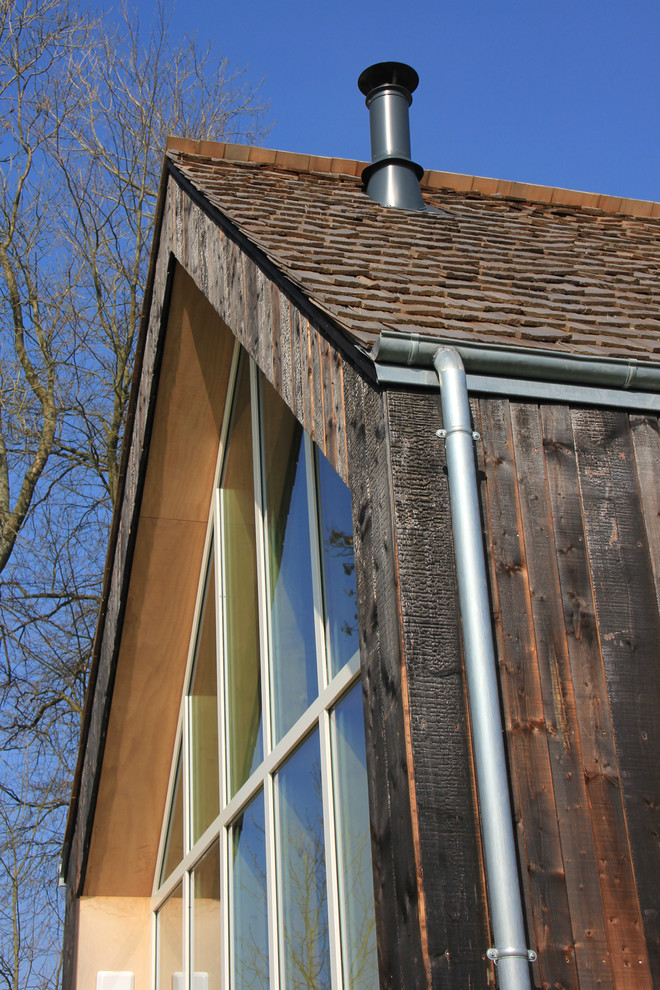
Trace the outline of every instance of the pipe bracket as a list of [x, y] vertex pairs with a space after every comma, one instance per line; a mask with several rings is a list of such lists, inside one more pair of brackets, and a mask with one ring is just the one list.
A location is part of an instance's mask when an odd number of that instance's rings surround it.
[[465, 428], [458, 426], [460, 427], [455, 427], [448, 430], [442, 429], [438, 429], [435, 435], [440, 439], [446, 440], [448, 436], [454, 433], [464, 433], [471, 436], [472, 440], [476, 442], [481, 439], [481, 435], [476, 431], [471, 431]]
[[492, 947], [487, 950], [486, 956], [489, 960], [493, 961], [496, 965], [501, 958], [510, 957], [519, 957], [527, 959], [528, 962], [533, 963], [538, 959], [536, 951], [532, 949], [525, 949], [512, 947], [503, 949], [499, 949]]

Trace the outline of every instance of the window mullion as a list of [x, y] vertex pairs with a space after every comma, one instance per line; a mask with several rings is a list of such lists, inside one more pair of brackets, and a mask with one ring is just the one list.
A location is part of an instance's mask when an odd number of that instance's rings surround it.
[[252, 432], [253, 444], [253, 473], [255, 508], [255, 538], [257, 562], [257, 577], [260, 642], [260, 666], [262, 701], [263, 736], [264, 756], [271, 752], [273, 738], [270, 701], [269, 634], [268, 598], [269, 594], [269, 580], [267, 564], [267, 556], [265, 495], [263, 485], [264, 472], [262, 451], [261, 402], [257, 368], [252, 360], [250, 364], [251, 376]]
[[218, 734], [218, 742], [219, 748], [218, 759], [220, 810], [225, 804], [227, 799], [226, 762], [224, 758], [226, 747], [225, 686], [225, 666], [224, 662], [225, 650], [225, 578], [223, 570], [223, 558], [224, 554], [223, 539], [222, 507], [219, 488], [215, 488], [213, 499], [213, 512], [215, 535], [213, 543], [216, 585], [216, 665]]
[[331, 718], [328, 710], [323, 710], [319, 720], [319, 728], [322, 780], [322, 796], [325, 843], [326, 878], [328, 906], [329, 944], [332, 987], [338, 990], [343, 986], [339, 910], [337, 858], [337, 838], [336, 834], [332, 766]]
[[[216, 537], [214, 541], [216, 576], [216, 643], [218, 696], [217, 700], [218, 720], [220, 814], [227, 802], [226, 724], [225, 701], [225, 603], [226, 599], [223, 563], [224, 556], [222, 514], [222, 502], [217, 484], [214, 490], [214, 503], [213, 508]], [[222, 985], [229, 987], [228, 977], [229, 954], [227, 950], [229, 935], [229, 898], [228, 863], [226, 829], [221, 826], [219, 832], [220, 886], [220, 933]], [[224, 432], [226, 437], [226, 425]]]
[[[258, 601], [260, 636], [260, 671], [261, 679], [264, 759], [268, 758], [273, 746], [273, 731], [270, 698], [270, 657], [269, 576], [267, 562], [267, 528], [264, 480], [262, 413], [258, 370], [251, 360], [252, 435], [253, 439], [253, 475], [254, 479]], [[276, 827], [275, 783], [271, 774], [267, 772], [263, 781], [265, 826], [268, 941], [270, 990], [278, 990], [280, 985], [279, 960], [277, 862], [275, 831]]]
[[190, 818], [191, 810], [190, 792], [192, 783], [190, 761], [191, 756], [189, 743], [190, 723], [190, 709], [187, 688], [184, 698], [182, 738], [182, 782], [183, 804], [183, 839], [184, 857], [191, 849], [191, 822]]
[[[184, 858], [188, 855], [191, 845], [192, 824], [191, 819], [191, 802], [190, 798], [192, 784], [190, 734], [190, 700], [188, 695], [190, 671], [190, 659], [185, 684], [182, 742], [182, 766]], [[183, 984], [184, 990], [190, 990], [190, 943], [191, 909], [189, 893], [189, 871], [185, 868], [182, 878], [183, 962]], [[193, 642], [196, 639], [200, 613], [198, 608], [194, 626]], [[202, 573], [206, 570], [203, 564]], [[206, 553], [202, 560], [206, 561]]]
[[266, 845], [267, 903], [270, 990], [277, 990], [280, 986], [280, 967], [279, 920], [280, 916], [278, 884], [277, 879], [278, 872], [277, 865], [278, 861], [275, 836], [276, 832], [276, 797], [275, 793], [276, 783], [272, 775], [267, 773], [264, 783], [264, 794]]
[[191, 970], [191, 963], [192, 925], [193, 921], [192, 914], [191, 880], [190, 870], [185, 870], [183, 877], [183, 925], [184, 929], [183, 936], [183, 960], [184, 990], [191, 990], [192, 983]]
[[222, 908], [221, 921], [222, 928], [221, 933], [222, 959], [221, 965], [222, 977], [222, 986], [226, 988], [234, 987], [233, 970], [233, 954], [231, 950], [230, 940], [232, 936], [233, 914], [233, 886], [230, 882], [229, 871], [231, 831], [223, 825], [220, 829], [220, 840]]

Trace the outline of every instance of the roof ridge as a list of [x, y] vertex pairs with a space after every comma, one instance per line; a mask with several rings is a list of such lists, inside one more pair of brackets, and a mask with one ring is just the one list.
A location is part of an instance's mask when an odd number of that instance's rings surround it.
[[[660, 203], [656, 202], [514, 181], [435, 170], [425, 170], [421, 183], [423, 189], [435, 190], [444, 188], [459, 192], [473, 192], [527, 201], [535, 201], [557, 206], [589, 208], [611, 213], [653, 218], [660, 218]], [[369, 162], [364, 161], [303, 154], [234, 143], [192, 139], [173, 136], [167, 138], [166, 150], [230, 161], [270, 165], [301, 172], [314, 172], [359, 177]]]

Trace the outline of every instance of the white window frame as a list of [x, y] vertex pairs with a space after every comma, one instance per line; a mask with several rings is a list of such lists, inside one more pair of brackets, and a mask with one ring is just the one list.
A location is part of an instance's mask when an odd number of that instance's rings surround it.
[[[193, 621], [160, 841], [151, 900], [153, 916], [153, 988], [157, 987], [157, 912], [180, 881], [183, 885], [184, 990], [192, 990], [191, 961], [192, 911], [191, 872], [218, 837], [220, 850], [222, 986], [231, 987], [231, 897], [230, 856], [231, 826], [258, 793], [263, 791], [266, 833], [268, 946], [271, 990], [284, 990], [280, 961], [281, 956], [278, 893], [274, 888], [278, 871], [276, 843], [276, 773], [307, 737], [318, 727], [321, 762], [331, 986], [335, 990], [343, 988], [340, 930], [340, 909], [331, 722], [331, 711], [359, 681], [360, 667], [358, 651], [331, 680], [326, 654], [326, 624], [322, 594], [322, 557], [319, 542], [317, 475], [314, 469], [314, 445], [307, 432], [303, 433], [307, 475], [307, 495], [312, 561], [316, 648], [319, 690], [318, 696], [277, 744], [273, 745], [270, 686], [268, 598], [265, 531], [267, 524], [263, 492], [263, 451], [259, 373], [254, 361], [244, 353], [243, 360], [249, 361], [257, 560], [257, 572], [264, 759], [233, 797], [228, 799], [227, 764], [228, 743], [225, 707], [224, 577], [222, 571], [222, 510], [220, 485], [241, 352], [238, 342], [233, 354]], [[191, 848], [190, 795], [191, 756], [188, 702], [210, 550], [214, 554], [218, 715], [220, 812]], [[172, 873], [159, 884], [173, 794], [179, 746], [182, 750], [182, 771], [184, 856]]]

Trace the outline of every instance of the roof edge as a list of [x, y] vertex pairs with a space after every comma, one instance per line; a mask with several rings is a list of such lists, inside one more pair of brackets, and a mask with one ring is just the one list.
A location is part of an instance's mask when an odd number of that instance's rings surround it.
[[[102, 581], [101, 601], [97, 617], [82, 715], [77, 760], [72, 782], [59, 867], [60, 884], [67, 882], [73, 840], [77, 826], [81, 787], [92, 719], [107, 612], [124, 503], [130, 454], [132, 445], [145, 349], [150, 319], [154, 285], [169, 172], [165, 161], [160, 176], [154, 219], [154, 229], [136, 344], [129, 396], [122, 438], [115, 501], [113, 509]], [[171, 284], [171, 258], [168, 264], [167, 293]]]
[[[457, 192], [470, 192], [525, 201], [536, 201], [556, 206], [579, 207], [639, 217], [660, 218], [660, 203], [523, 182], [426, 169], [419, 185], [425, 190], [450, 189]], [[255, 146], [169, 136], [166, 142], [166, 152], [178, 152], [235, 162], [275, 165], [284, 169], [359, 177], [370, 162], [365, 161], [310, 155], [264, 148]]]

